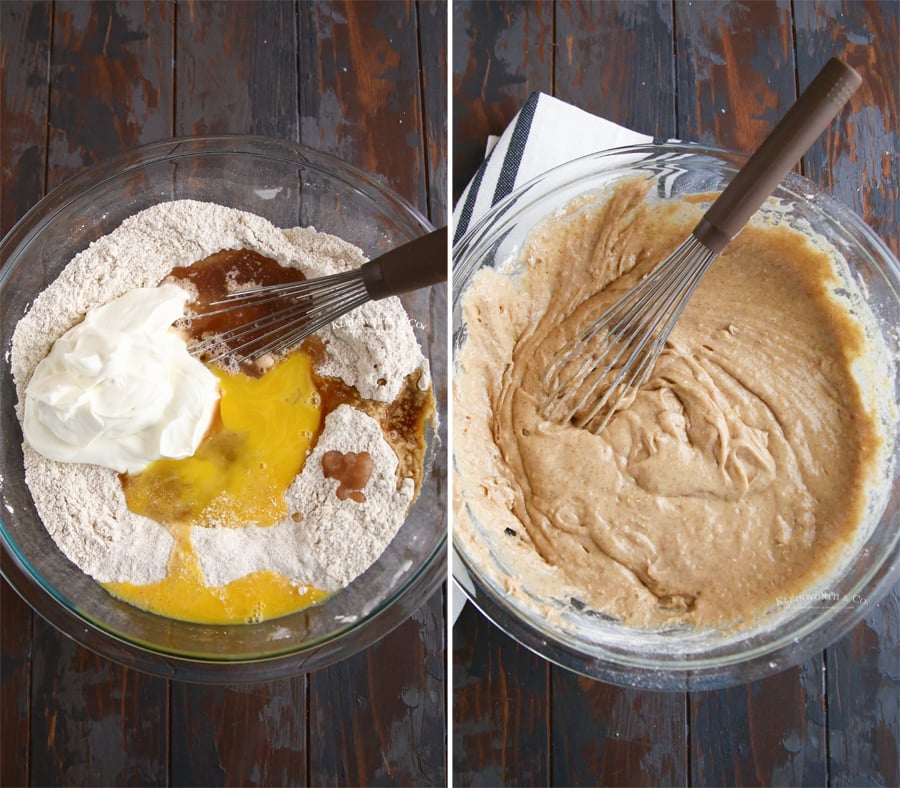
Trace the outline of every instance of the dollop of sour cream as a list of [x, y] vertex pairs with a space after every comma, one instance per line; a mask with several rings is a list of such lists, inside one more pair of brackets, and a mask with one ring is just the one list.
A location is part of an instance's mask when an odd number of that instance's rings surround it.
[[50, 459], [67, 462], [91, 463], [133, 474], [139, 472], [156, 459], [191, 457], [209, 428], [220, 395], [217, 377], [188, 353], [186, 342], [172, 325], [183, 313], [189, 294], [177, 285], [168, 284], [153, 288], [137, 288], [104, 305], [89, 311], [85, 318], [56, 341], [47, 356], [38, 364], [25, 392], [24, 436], [33, 449]]

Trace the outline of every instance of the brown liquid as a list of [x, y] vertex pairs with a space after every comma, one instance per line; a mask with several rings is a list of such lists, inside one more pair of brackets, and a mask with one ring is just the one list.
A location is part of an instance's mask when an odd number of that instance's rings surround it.
[[365, 503], [366, 497], [361, 491], [370, 479], [374, 466], [371, 456], [367, 452], [353, 453], [355, 452], [342, 453], [338, 451], [329, 451], [322, 456], [322, 466], [325, 477], [335, 479], [340, 483], [336, 493], [339, 500], [344, 500], [348, 498], [359, 503]]
[[[222, 250], [187, 267], [174, 268], [169, 277], [177, 283], [188, 283], [197, 294], [195, 300], [190, 306], [193, 316], [188, 316], [183, 327], [191, 339], [200, 340], [242, 326], [249, 326], [274, 314], [285, 305], [283, 301], [272, 301], [259, 306], [242, 306], [209, 316], [202, 313], [220, 309], [212, 303], [239, 289], [285, 284], [303, 281], [305, 277], [301, 270], [283, 267], [276, 261], [249, 250]], [[285, 324], [277, 324], [254, 331], [240, 341], [259, 342], [265, 331], [277, 330]], [[263, 370], [255, 363], [241, 363], [242, 369], [248, 374], [259, 376]]]
[[425, 422], [433, 413], [433, 400], [430, 388], [422, 392], [418, 385], [419, 374], [415, 373], [407, 378], [402, 389], [393, 402], [385, 404], [379, 422], [386, 439], [397, 455], [399, 461], [398, 472], [405, 476], [413, 478], [417, 491], [422, 480], [424, 469], [422, 459], [425, 449]]

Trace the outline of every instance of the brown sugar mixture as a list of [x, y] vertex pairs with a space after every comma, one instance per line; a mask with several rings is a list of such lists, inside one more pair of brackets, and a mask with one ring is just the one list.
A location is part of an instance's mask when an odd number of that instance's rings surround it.
[[[202, 376], [194, 363], [174, 370], [178, 380], [151, 379], [147, 387], [185, 398], [190, 391], [189, 368], [210, 394], [213, 375], [219, 395], [208, 424], [191, 424], [191, 457], [162, 438], [183, 431], [190, 412], [175, 402], [162, 416], [152, 440], [138, 452], [147, 463], [129, 463], [132, 473], [120, 474], [122, 462], [56, 461], [26, 440], [23, 446], [25, 474], [37, 511], [56, 545], [76, 566], [113, 593], [140, 607], [172, 617], [218, 624], [255, 621], [284, 614], [344, 588], [375, 563], [401, 531], [424, 475], [425, 422], [434, 411], [429, 365], [400, 300], [391, 298], [364, 304], [293, 351], [252, 365], [206, 361], [208, 375]], [[19, 419], [24, 421], [28, 387], [53, 344], [93, 312], [123, 297], [154, 300], [144, 291], [174, 278], [197, 299], [196, 310], [244, 283], [262, 285], [341, 273], [364, 263], [363, 251], [337, 237], [306, 227], [278, 228], [262, 217], [207, 202], [176, 200], [157, 204], [135, 214], [71, 259], [58, 278], [39, 294], [16, 328], [11, 355]], [[337, 498], [338, 480], [323, 476], [323, 455], [329, 452], [370, 456], [373, 466], [361, 492], [366, 502]], [[222, 317], [185, 319], [178, 327], [197, 337], [265, 316], [231, 311]], [[124, 365], [126, 375], [97, 378], [111, 385], [112, 416], [128, 413], [132, 395], [126, 384], [149, 379]], [[109, 354], [125, 346], [117, 340], [109, 343]], [[115, 340], [114, 325], [102, 329]]]
[[[276, 314], [283, 304], [275, 300], [259, 305], [244, 305], [223, 311], [211, 305], [237, 289], [288, 284], [305, 280], [305, 276], [300, 270], [284, 267], [274, 260], [248, 249], [222, 250], [189, 266], [174, 268], [168, 278], [193, 293], [196, 297], [191, 305], [192, 313], [200, 316], [184, 321], [184, 327], [191, 338], [198, 340], [236, 328], [252, 325]], [[260, 364], [241, 362], [239, 367], [248, 374], [258, 376], [263, 371]], [[248, 334], [244, 341], [253, 342], [260, 338], [264, 330], [260, 329]], [[276, 323], [271, 327], [277, 329], [281, 324]]]
[[647, 185], [633, 182], [618, 186], [609, 199], [581, 198], [535, 228], [522, 253], [516, 278], [487, 268], [476, 274], [463, 301], [468, 339], [459, 354], [454, 394], [454, 442], [457, 467], [456, 535], [476, 553], [488, 543], [508, 573], [503, 579], [509, 591], [578, 602], [634, 626], [651, 628], [684, 621], [700, 626], [741, 626], [777, 604], [779, 598], [803, 591], [827, 573], [861, 522], [880, 444], [876, 416], [866, 412], [850, 365], [867, 348], [863, 329], [834, 291], [841, 286], [831, 255], [785, 225], [749, 225], [712, 265], [678, 322], [647, 383], [600, 434], [542, 419], [545, 371], [554, 352], [646, 275], [690, 233], [703, 211], [696, 205], [645, 200]]

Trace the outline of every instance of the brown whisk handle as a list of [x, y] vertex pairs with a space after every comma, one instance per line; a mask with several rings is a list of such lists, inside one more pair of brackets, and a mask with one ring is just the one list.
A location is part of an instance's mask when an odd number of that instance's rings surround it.
[[693, 233], [710, 250], [717, 253], [737, 234], [795, 164], [830, 123], [862, 81], [860, 75], [852, 68], [836, 58], [831, 58], [706, 213]]
[[402, 245], [371, 261], [366, 263], [361, 267], [362, 279], [370, 296], [376, 300], [422, 288], [446, 281], [448, 265], [447, 240], [447, 227], [443, 227]]

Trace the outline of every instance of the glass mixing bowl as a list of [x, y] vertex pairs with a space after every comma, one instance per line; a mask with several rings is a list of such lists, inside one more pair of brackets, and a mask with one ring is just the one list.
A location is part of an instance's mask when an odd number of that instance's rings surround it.
[[[787, 211], [791, 221], [824, 237], [845, 258], [853, 283], [864, 296], [885, 346], [891, 380], [881, 382], [885, 404], [883, 419], [890, 446], [881, 492], [835, 572], [808, 593], [787, 601], [758, 624], [735, 633], [699, 631], [684, 627], [650, 631], [633, 629], [568, 599], [537, 597], [528, 587], [528, 577], [512, 577], [506, 557], [465, 502], [466, 492], [455, 476], [455, 507], [465, 506], [471, 527], [465, 539], [454, 533], [453, 576], [474, 604], [508, 634], [544, 658], [587, 676], [621, 685], [664, 690], [692, 690], [725, 686], [754, 680], [798, 662], [837, 639], [859, 621], [900, 577], [900, 489], [896, 473], [900, 451], [896, 435], [896, 403], [900, 389], [897, 367], [900, 315], [900, 266], [885, 244], [857, 217], [808, 180], [791, 174], [774, 195], [781, 207], [770, 202], [768, 210]], [[602, 201], [604, 191], [623, 178], [638, 177], [654, 180], [653, 191], [660, 199], [677, 199], [685, 195], [722, 191], [746, 159], [740, 154], [693, 145], [645, 145], [591, 155], [551, 170], [521, 187], [491, 209], [453, 249], [453, 380], [460, 372], [455, 360], [467, 337], [461, 306], [474, 274], [485, 265], [515, 276], [521, 249], [535, 225], [577, 197], [595, 192]], [[524, 594], [510, 596], [506, 587], [524, 588]], [[467, 460], [454, 454], [454, 472]]]
[[[446, 515], [446, 440], [429, 431], [425, 476], [420, 494], [395, 538], [375, 564], [346, 588], [306, 610], [261, 623], [230, 626], [194, 624], [153, 615], [112, 597], [61, 554], [41, 523], [24, 480], [21, 430], [14, 411], [16, 393], [10, 370], [10, 346], [14, 328], [35, 297], [79, 251], [135, 213], [160, 202], [179, 199], [209, 201], [261, 215], [279, 227], [310, 226], [351, 241], [371, 258], [432, 228], [414, 208], [374, 178], [330, 156], [301, 145], [261, 137], [215, 136], [169, 140], [144, 146], [94, 166], [61, 185], [27, 213], [0, 244], [0, 392], [0, 518], [3, 575], [40, 615], [81, 644], [122, 664], [162, 676], [197, 681], [251, 681], [299, 673], [340, 660], [384, 636], [424, 602], [445, 577]], [[403, 298], [431, 367], [439, 415], [446, 414], [446, 285]]]

